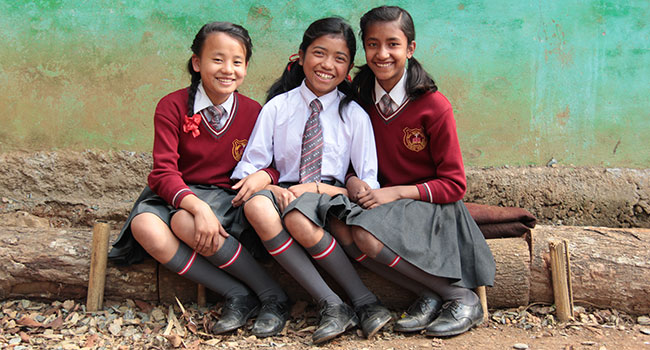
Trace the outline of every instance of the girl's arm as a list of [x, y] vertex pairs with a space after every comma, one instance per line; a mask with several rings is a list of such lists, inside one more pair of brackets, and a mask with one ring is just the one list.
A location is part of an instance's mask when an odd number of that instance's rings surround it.
[[153, 167], [148, 177], [148, 184], [152, 191], [157, 194], [173, 207], [178, 208], [180, 203], [185, 196], [192, 194], [189, 188], [181, 177], [181, 173], [178, 169], [178, 161], [179, 157], [178, 150], [182, 121], [185, 116], [179, 116], [178, 106], [168, 100], [170, 98], [163, 98], [157, 106], [154, 119]]
[[[273, 159], [273, 139], [276, 109], [271, 103], [267, 103], [262, 109], [258, 117], [255, 125], [249, 139], [248, 143], [245, 148], [241, 159], [233, 171], [230, 179], [237, 180], [241, 180], [252, 174], [269, 167]], [[271, 173], [268, 175], [272, 177]]]
[[451, 105], [447, 103], [448, 108], [444, 109], [429, 125], [426, 125], [426, 130], [429, 141], [428, 149], [436, 168], [435, 178], [424, 183], [416, 184], [419, 194], [419, 199], [424, 201], [443, 204], [455, 202], [462, 199], [466, 190], [466, 180], [459, 142], [456, 130], [456, 126]]
[[352, 139], [350, 145], [350, 161], [355, 174], [360, 180], [364, 182], [371, 188], [376, 189], [380, 187], [377, 179], [378, 173], [378, 167], [377, 154], [374, 135], [370, 118], [364, 110], [360, 106], [355, 103], [351, 103], [345, 111], [349, 111], [349, 119], [352, 124]]

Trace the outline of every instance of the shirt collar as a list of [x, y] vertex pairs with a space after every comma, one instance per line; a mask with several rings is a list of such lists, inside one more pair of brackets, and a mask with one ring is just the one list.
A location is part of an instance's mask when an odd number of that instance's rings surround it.
[[321, 103], [323, 107], [323, 112], [327, 109], [329, 105], [336, 103], [339, 96], [338, 93], [338, 89], [336, 88], [332, 91], [322, 96], [318, 97], [306, 86], [305, 80], [304, 79], [300, 86], [300, 93], [308, 107], [312, 100], [317, 98]]
[[[208, 107], [213, 105], [212, 101], [210, 100], [205, 91], [202, 82], [198, 85], [197, 92], [196, 92], [193, 110], [194, 114], [195, 114]], [[231, 93], [227, 100], [220, 105], [226, 110], [226, 115], [230, 115], [232, 108], [234, 100], [233, 94]]]
[[393, 102], [399, 106], [405, 101], [407, 97], [406, 90], [406, 83], [407, 73], [406, 68], [401, 78], [389, 93], [385, 92], [385, 91], [377, 81], [375, 77], [375, 104], [380, 101], [384, 94], [389, 94]]

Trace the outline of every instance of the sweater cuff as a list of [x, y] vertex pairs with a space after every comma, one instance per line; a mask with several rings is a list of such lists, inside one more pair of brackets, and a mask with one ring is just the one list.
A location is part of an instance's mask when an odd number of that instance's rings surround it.
[[194, 194], [189, 188], [184, 188], [180, 190], [179, 190], [174, 196], [171, 203], [174, 208], [178, 209], [181, 202], [183, 198], [185, 198], [187, 195]]
[[279, 171], [274, 168], [270, 167], [266, 168], [261, 170], [266, 172], [271, 178], [271, 184], [276, 185], [278, 184], [279, 180]]
[[432, 202], [432, 195], [430, 187], [427, 183], [422, 183], [424, 184], [417, 184], [416, 186], [419, 192], [420, 198], [420, 200], [427, 202]]

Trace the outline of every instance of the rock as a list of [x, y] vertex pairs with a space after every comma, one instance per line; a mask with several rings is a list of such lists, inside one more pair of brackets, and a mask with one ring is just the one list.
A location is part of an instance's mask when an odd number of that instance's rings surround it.
[[650, 335], [650, 328], [641, 328], [640, 331], [641, 333], [646, 335]]
[[650, 317], [646, 316], [639, 316], [637, 319], [637, 323], [641, 325], [650, 325]]
[[530, 347], [526, 344], [522, 343], [517, 343], [513, 345], [513, 348], [519, 350], [525, 350], [529, 348]]

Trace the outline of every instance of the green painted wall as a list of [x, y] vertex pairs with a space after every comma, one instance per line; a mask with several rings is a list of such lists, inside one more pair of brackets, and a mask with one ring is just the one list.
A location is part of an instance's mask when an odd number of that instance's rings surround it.
[[[544, 164], [552, 157], [564, 164], [650, 168], [650, 97], [650, 0], [608, 1], [504, 1], [411, 1], [395, 1], [413, 14], [416, 23], [417, 45], [416, 55], [454, 105], [465, 163], [474, 166]], [[207, 21], [226, 20], [244, 25], [250, 31], [255, 46], [248, 76], [240, 91], [261, 101], [269, 84], [278, 76], [291, 53], [295, 52], [304, 30], [310, 22], [325, 15], [339, 15], [349, 20], [357, 30], [360, 14], [384, 2], [314, 1], [128, 1], [25, 1], [0, 0], [0, 123], [0, 151], [101, 148], [149, 152], [153, 136], [152, 119], [155, 103], [165, 94], [188, 84], [184, 67], [194, 33]], [[356, 60], [361, 65], [365, 60], [361, 51]]]

